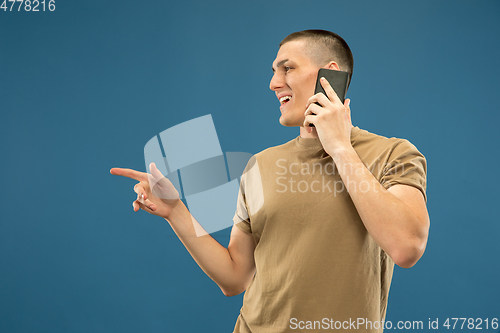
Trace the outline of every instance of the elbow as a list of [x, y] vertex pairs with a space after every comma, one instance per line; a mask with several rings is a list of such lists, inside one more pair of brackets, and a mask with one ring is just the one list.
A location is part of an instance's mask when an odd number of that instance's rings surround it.
[[233, 281], [234, 283], [222, 286], [223, 285], [219, 285], [220, 288], [223, 294], [228, 297], [235, 296], [245, 292], [249, 284], [249, 281], [241, 280], [237, 282]]
[[246, 290], [246, 286], [240, 283], [235, 282], [237, 281], [232, 281], [232, 283], [229, 283], [219, 284], [219, 286], [224, 296], [230, 297], [235, 296], [240, 294]]
[[226, 281], [222, 284], [218, 284], [223, 294], [228, 297], [235, 296], [245, 292], [254, 276], [255, 272], [255, 268], [251, 269], [246, 275], [238, 275], [234, 279], [230, 281]]
[[411, 242], [411, 244], [406, 244], [395, 251], [390, 255], [395, 264], [402, 268], [410, 268], [414, 266], [420, 259], [423, 255], [425, 251], [427, 241], [425, 237], [425, 240], [421, 240], [421, 239]]
[[429, 231], [429, 221], [428, 216], [417, 230], [416, 229], [412, 235], [400, 242], [392, 252], [391, 258], [392, 258], [395, 264], [402, 268], [410, 268], [414, 266], [420, 259], [423, 255], [426, 248]]
[[401, 256], [394, 256], [393, 260], [395, 264], [402, 268], [410, 268], [414, 266], [418, 261], [421, 258], [417, 256], [403, 255], [399, 255]]
[[240, 293], [238, 293], [223, 291], [224, 296], [229, 297], [235, 296], [239, 294]]
[[241, 294], [244, 290], [233, 288], [221, 288], [221, 290], [224, 295], [225, 296], [230, 297], [235, 296]]

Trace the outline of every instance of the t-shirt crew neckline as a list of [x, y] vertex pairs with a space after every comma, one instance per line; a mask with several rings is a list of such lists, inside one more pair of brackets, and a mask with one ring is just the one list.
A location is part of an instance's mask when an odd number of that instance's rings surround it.
[[[323, 147], [319, 139], [320, 138], [304, 138], [299, 135], [295, 140], [298, 147], [303, 148], [311, 148], [322, 149]], [[361, 130], [358, 126], [354, 126], [351, 130], [351, 142], [352, 144], [354, 138]]]

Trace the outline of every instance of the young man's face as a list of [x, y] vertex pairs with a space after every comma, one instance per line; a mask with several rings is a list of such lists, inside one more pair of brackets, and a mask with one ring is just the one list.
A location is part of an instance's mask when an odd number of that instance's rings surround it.
[[281, 112], [280, 123], [285, 126], [302, 126], [305, 118], [304, 113], [305, 113], [307, 100], [314, 94], [316, 80], [318, 71], [320, 67], [314, 63], [307, 55], [306, 42], [302, 40], [288, 42], [281, 46], [272, 67], [274, 74], [270, 83], [270, 89], [274, 91], [280, 101], [280, 110]]

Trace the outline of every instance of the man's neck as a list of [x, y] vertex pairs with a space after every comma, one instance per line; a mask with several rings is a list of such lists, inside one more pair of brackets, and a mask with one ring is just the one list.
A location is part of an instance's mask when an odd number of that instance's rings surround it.
[[[318, 138], [318, 135], [315, 127], [309, 127], [310, 131], [309, 133], [308, 130], [306, 127], [302, 126], [300, 126], [300, 136], [303, 138]], [[354, 126], [352, 124], [351, 130]]]

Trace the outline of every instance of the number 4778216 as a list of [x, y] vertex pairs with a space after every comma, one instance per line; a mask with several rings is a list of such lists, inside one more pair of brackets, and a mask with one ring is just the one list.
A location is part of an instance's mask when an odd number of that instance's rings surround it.
[[35, 12], [42, 11], [46, 11], [46, 9], [50, 11], [54, 11], [56, 9], [55, 4], [55, 0], [48, 0], [50, 1], [42, 0], [43, 1], [35, 0], [3, 0], [2, 4], [0, 8], [5, 11], [15, 11], [17, 5], [17, 11], [21, 11], [22, 7], [24, 11], [31, 11]]

